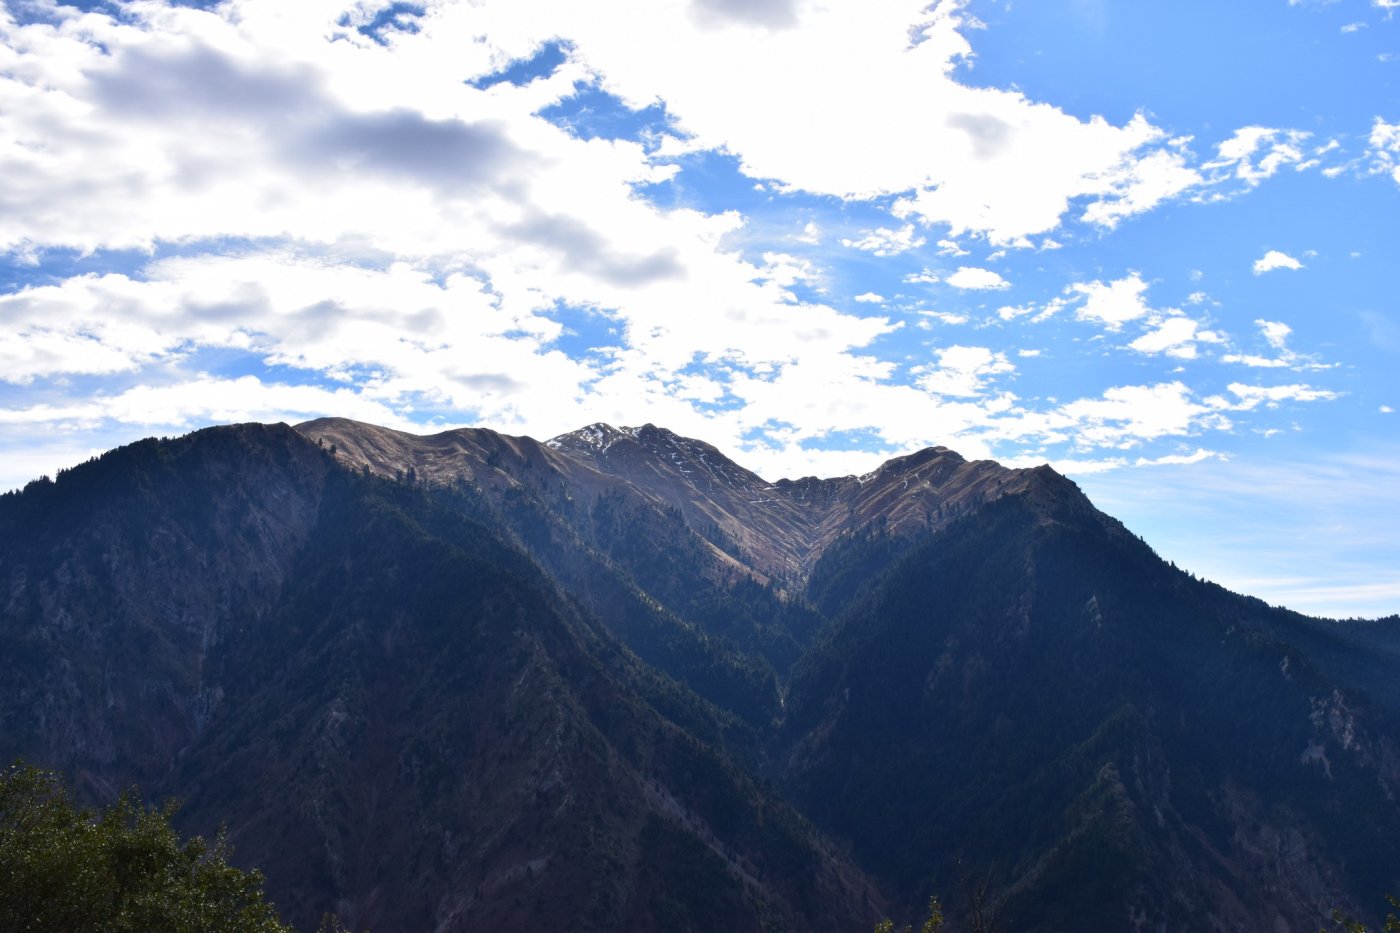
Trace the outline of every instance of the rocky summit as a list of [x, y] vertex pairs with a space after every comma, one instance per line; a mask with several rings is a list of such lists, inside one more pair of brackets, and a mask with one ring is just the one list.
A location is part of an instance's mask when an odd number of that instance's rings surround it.
[[955, 929], [1317, 931], [1335, 907], [1374, 922], [1400, 884], [1400, 619], [1326, 621], [1275, 608], [1180, 572], [1051, 469], [1013, 470], [936, 447], [896, 459], [863, 476], [766, 481], [706, 443], [659, 428], [594, 425], [542, 442], [474, 428], [421, 437], [340, 418], [296, 425], [237, 425], [129, 445], [0, 499], [0, 754], [62, 771], [87, 801], [103, 802], [134, 783], [151, 799], [182, 798], [181, 828], [210, 835], [225, 825], [238, 862], [264, 871], [269, 895], [289, 921], [312, 929], [325, 911], [371, 930], [870, 930], [882, 916], [907, 921], [936, 893]]

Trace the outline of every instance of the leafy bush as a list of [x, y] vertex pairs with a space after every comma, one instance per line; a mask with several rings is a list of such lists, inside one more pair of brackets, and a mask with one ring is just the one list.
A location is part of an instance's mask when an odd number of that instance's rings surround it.
[[70, 931], [74, 933], [146, 933], [287, 933], [292, 929], [280, 923], [273, 906], [263, 900], [261, 875], [228, 865], [229, 849], [221, 835], [212, 845], [197, 836], [182, 842], [169, 823], [177, 807], [172, 801], [157, 810], [139, 804], [133, 792], [124, 793], [116, 803], [99, 813], [75, 807], [57, 775], [18, 763], [0, 773], [0, 929], [11, 931]]

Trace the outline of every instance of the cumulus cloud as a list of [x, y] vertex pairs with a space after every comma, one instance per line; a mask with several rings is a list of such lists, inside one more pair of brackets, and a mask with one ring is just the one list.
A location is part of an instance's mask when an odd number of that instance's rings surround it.
[[1010, 283], [995, 271], [977, 267], [964, 267], [960, 268], [945, 279], [946, 283], [962, 290], [1002, 290], [1010, 287]]
[[[573, 93], [584, 67], [571, 63], [526, 85], [468, 83], [537, 48], [531, 37], [497, 28], [488, 46], [469, 39], [484, 22], [478, 9], [457, 3], [431, 9], [417, 34], [396, 33], [385, 46], [348, 33], [327, 43], [336, 15], [328, 6], [240, 0], [213, 10], [145, 5], [119, 20], [95, 13], [53, 25], [0, 25], [13, 65], [0, 80], [0, 126], [7, 141], [43, 140], [43, 144], [0, 147], [0, 248], [155, 249], [167, 242], [190, 244], [185, 259], [157, 261], [130, 275], [85, 276], [0, 297], [8, 329], [0, 342], [0, 379], [15, 383], [80, 375], [136, 374], [217, 350], [245, 353], [320, 381], [356, 378], [380, 414], [429, 402], [502, 427], [548, 432], [570, 428], [589, 403], [622, 411], [689, 392], [688, 401], [719, 398], [718, 384], [680, 374], [693, 363], [777, 368], [800, 357], [827, 366], [898, 325], [796, 300], [788, 288], [817, 276], [806, 260], [769, 253], [756, 265], [722, 244], [743, 222], [737, 215], [660, 208], [636, 195], [635, 186], [669, 178], [675, 166], [655, 164], [643, 143], [580, 137], [537, 116], [539, 109]], [[594, 359], [574, 358], [554, 348], [574, 316], [610, 320], [615, 335]], [[260, 245], [227, 248], [228, 238]]]
[[1253, 267], [1253, 274], [1258, 275], [1278, 269], [1284, 269], [1297, 270], [1303, 268], [1303, 264], [1297, 259], [1287, 254], [1277, 250], [1268, 250], [1264, 256], [1254, 262]]
[[1375, 174], [1388, 174], [1400, 185], [1400, 123], [1391, 124], [1376, 116], [1369, 137], [1369, 145], [1370, 171]]
[[[341, 414], [401, 427], [423, 422], [427, 410], [542, 437], [592, 420], [655, 420], [750, 453], [775, 475], [811, 460], [810, 442], [828, 432], [865, 431], [891, 452], [951, 440], [973, 457], [1019, 442], [1121, 447], [1218, 428], [1223, 412], [1172, 386], [1122, 386], [1080, 399], [1023, 401], [996, 386], [1016, 372], [1004, 351], [957, 345], [928, 351], [920, 368], [880, 343], [905, 327], [969, 324], [967, 312], [884, 310], [874, 289], [844, 308], [810, 298], [832, 289], [813, 210], [763, 240], [766, 219], [646, 194], [676, 179], [687, 157], [731, 157], [768, 198], [809, 191], [860, 218], [843, 244], [863, 263], [925, 249], [960, 258], [979, 246], [1053, 249], [1050, 233], [1071, 217], [1104, 228], [1222, 178], [1253, 185], [1288, 163], [1300, 140], [1275, 129], [1230, 142], [1208, 169], [1147, 117], [1082, 119], [1018, 92], [971, 86], [958, 77], [972, 23], [957, 0], [880, 0], [860, 6], [772, 0], [461, 2], [431, 0], [408, 28], [361, 34], [375, 11], [334, 2], [226, 1], [217, 5], [124, 4], [120, 16], [56, 4], [31, 23], [0, 9], [0, 252], [37, 261], [52, 250], [144, 252], [120, 271], [42, 280], [0, 296], [0, 387], [10, 392], [0, 423], [188, 427], [203, 421]], [[1133, 349], [1181, 357], [1204, 339], [1204, 326], [1148, 307], [1142, 277], [1136, 273], [997, 312], [1002, 320], [1043, 320], [1067, 308], [1111, 331], [1140, 322]], [[612, 95], [626, 106], [665, 113], [659, 125], [622, 139], [545, 116], [583, 93]], [[1000, 272], [966, 265], [949, 274], [925, 268], [903, 280], [970, 291], [1010, 289]], [[553, 42], [559, 65], [518, 83], [498, 75]], [[277, 377], [221, 376], [209, 362], [276, 369]], [[1375, 159], [1386, 158], [1389, 125], [1377, 120]], [[918, 119], [893, 89], [918, 88]]]
[[1160, 438], [1188, 436], [1209, 429], [1224, 430], [1232, 425], [1219, 409], [1194, 398], [1191, 389], [1179, 381], [1151, 385], [1117, 386], [1106, 389], [1101, 396], [1077, 399], [1047, 411], [1018, 413], [998, 422], [995, 429], [999, 436], [1043, 444], [1070, 444], [1073, 449], [1085, 451], [1103, 448], [1129, 449]]
[[974, 397], [983, 393], [989, 380], [995, 376], [1015, 372], [1015, 367], [1004, 354], [985, 347], [973, 347], [954, 345], [934, 351], [937, 361], [933, 366], [916, 367], [913, 372], [920, 387], [935, 395], [958, 397]]
[[1259, 327], [1263, 336], [1270, 346], [1278, 350], [1285, 349], [1288, 336], [1292, 333], [1292, 329], [1285, 323], [1260, 319], [1255, 322]]
[[1146, 316], [1152, 311], [1144, 299], [1148, 285], [1137, 272], [1132, 272], [1124, 278], [1105, 283], [1101, 281], [1072, 284], [1069, 290], [1072, 295], [1082, 298], [1082, 303], [1077, 310], [1079, 320], [1096, 321], [1111, 331], [1119, 331], [1124, 324]]
[[[498, 0], [481, 4], [481, 16], [534, 41], [563, 35], [609, 88], [630, 103], [663, 100], [697, 145], [735, 153], [750, 176], [774, 180], [784, 188], [846, 198], [902, 195], [898, 213], [914, 221], [983, 234], [998, 243], [1014, 243], [1055, 228], [1081, 204], [1089, 222], [1105, 224], [1150, 208], [1200, 182], [1182, 142], [1171, 138], [1140, 115], [1118, 126], [1098, 117], [1083, 120], [1017, 92], [967, 86], [956, 78], [954, 68], [973, 54], [964, 34], [973, 23], [959, 1], [882, 0], [857, 6], [756, 4], [746, 24], [731, 16], [742, 5], [712, 0], [703, 22], [770, 27], [693, 30], [694, 16], [675, 4], [619, 0], [603, 16], [590, 4], [555, 0], [527, 8]], [[892, 88], [920, 88], [920, 119], [911, 119]], [[612, 28], [617, 20], [634, 24], [635, 32]], [[632, 41], [636, 31], [648, 36], [647, 44]]]

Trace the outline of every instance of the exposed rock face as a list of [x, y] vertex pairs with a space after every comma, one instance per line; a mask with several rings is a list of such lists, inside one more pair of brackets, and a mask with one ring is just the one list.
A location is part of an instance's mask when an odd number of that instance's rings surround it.
[[736, 546], [740, 565], [761, 579], [783, 580], [799, 589], [826, 548], [842, 534], [880, 524], [891, 533], [904, 534], [939, 527], [978, 504], [999, 496], [1024, 492], [1034, 480], [1035, 470], [1010, 470], [990, 461], [969, 461], [940, 446], [890, 460], [869, 474], [831, 479], [808, 478], [769, 482], [732, 461], [713, 446], [652, 425], [618, 428], [598, 423], [541, 443], [476, 429], [462, 429], [422, 438], [341, 419], [321, 419], [296, 426], [307, 437], [333, 443], [348, 461], [389, 477], [412, 469], [430, 482], [449, 482], [458, 477], [497, 491], [524, 484], [539, 488], [555, 481], [565, 483], [576, 496], [612, 491], [677, 510], [692, 529], [713, 529]]
[[187, 799], [187, 827], [206, 833], [226, 822], [242, 857], [266, 870], [272, 895], [303, 923], [333, 907], [354, 925], [393, 929], [869, 929], [881, 909], [912, 915], [930, 893], [942, 893], [958, 917], [959, 874], [989, 877], [987, 904], [1007, 930], [1127, 929], [1316, 930], [1334, 905], [1374, 919], [1383, 893], [1400, 889], [1400, 619], [1342, 625], [1273, 609], [1176, 571], [1051, 469], [1011, 470], [936, 447], [894, 460], [861, 477], [765, 481], [706, 444], [656, 427], [590, 426], [543, 443], [471, 428], [424, 438], [335, 418], [297, 426], [240, 426], [129, 446], [0, 502], [0, 753], [66, 769], [96, 798], [131, 783]]

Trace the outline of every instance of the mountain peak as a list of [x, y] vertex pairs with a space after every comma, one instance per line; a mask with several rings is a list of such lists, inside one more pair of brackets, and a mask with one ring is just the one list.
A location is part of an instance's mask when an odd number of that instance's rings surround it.
[[583, 447], [604, 451], [618, 440], [629, 435], [630, 429], [621, 430], [605, 422], [595, 422], [571, 432], [565, 433], [545, 441], [545, 446], [558, 450], [571, 450]]
[[603, 422], [596, 422], [570, 432], [559, 435], [544, 442], [547, 447], [560, 451], [605, 453], [619, 442], [633, 443], [654, 453], [665, 452], [679, 452], [713, 459], [724, 457], [716, 447], [703, 441], [681, 435], [669, 429], [649, 422], [642, 425], [617, 427]]
[[1018, 471], [987, 460], [968, 460], [947, 447], [934, 446], [891, 458], [865, 474], [825, 478], [811, 476], [770, 482], [735, 462], [714, 445], [649, 422], [633, 427], [595, 422], [542, 442], [467, 427], [423, 437], [339, 418], [323, 418], [296, 426], [299, 433], [336, 449], [339, 460], [387, 476], [411, 474], [432, 483], [468, 482], [502, 491], [519, 486], [531, 472], [565, 479], [576, 490], [628, 489], [657, 505], [677, 510], [695, 527], [714, 528], [743, 551], [746, 565], [761, 578], [804, 579], [826, 548], [841, 535], [876, 523], [894, 534], [911, 533], [948, 521], [1001, 495], [1033, 492], [1047, 515], [1080, 493], [1049, 467]]

